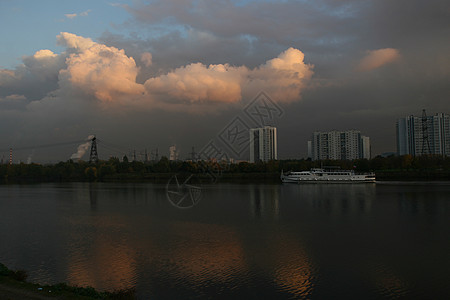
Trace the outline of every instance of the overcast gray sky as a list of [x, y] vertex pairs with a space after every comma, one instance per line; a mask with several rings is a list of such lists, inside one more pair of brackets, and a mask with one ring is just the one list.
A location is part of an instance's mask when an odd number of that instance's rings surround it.
[[251, 119], [251, 110], [261, 106], [261, 92], [271, 99], [265, 101], [278, 110], [267, 122], [277, 126], [279, 159], [306, 157], [306, 144], [313, 131], [345, 130], [354, 129], [371, 138], [373, 155], [395, 151], [395, 123], [397, 118], [413, 114], [419, 116], [424, 108], [430, 115], [439, 112], [450, 113], [450, 2], [445, 0], [401, 0], [235, 1], [192, 1], [186, 0], [129, 1], [113, 3], [100, 1], [60, 1], [0, 1], [0, 121], [0, 148], [6, 160], [9, 155], [7, 148], [22, 149], [14, 152], [14, 161], [52, 162], [69, 159], [77, 150], [77, 145], [38, 146], [83, 140], [94, 133], [99, 139], [99, 154], [102, 159], [135, 149], [139, 153], [158, 148], [160, 155], [168, 155], [168, 146], [176, 144], [183, 158], [188, 157], [193, 145], [198, 151], [212, 140], [231, 156], [245, 158], [244, 145], [230, 135], [236, 129], [256, 126], [259, 122]]

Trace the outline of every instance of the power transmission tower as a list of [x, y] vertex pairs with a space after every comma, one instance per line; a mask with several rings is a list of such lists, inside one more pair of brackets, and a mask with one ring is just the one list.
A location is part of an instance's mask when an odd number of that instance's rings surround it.
[[155, 148], [157, 149], [151, 151], [152, 160], [156, 161], [160, 160], [158, 159], [159, 157], [158, 152], [158, 148]]
[[197, 161], [197, 157], [196, 154], [195, 149], [196, 148], [192, 147], [192, 152], [190, 153], [191, 155], [191, 159], [193, 162]]
[[422, 114], [422, 155], [429, 154], [431, 154], [430, 145], [428, 137], [428, 120], [425, 109], [423, 109]]
[[90, 163], [98, 163], [98, 157], [97, 148], [96, 137], [94, 136], [91, 141], [90, 157], [89, 162]]

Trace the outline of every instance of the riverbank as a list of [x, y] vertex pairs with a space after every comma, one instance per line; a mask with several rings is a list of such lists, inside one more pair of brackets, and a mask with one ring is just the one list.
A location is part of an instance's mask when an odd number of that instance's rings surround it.
[[0, 263], [0, 299], [9, 299], [13, 300], [17, 299], [26, 300], [37, 300], [60, 299], [65, 299], [69, 300], [74, 299], [86, 300], [101, 299], [136, 299], [134, 289], [127, 289], [111, 292], [100, 292], [91, 287], [76, 287], [61, 283], [53, 285], [41, 285], [34, 283], [26, 282], [27, 275], [26, 271], [20, 270], [14, 271], [9, 269], [4, 265]]
[[[171, 173], [118, 173], [109, 175], [93, 180], [88, 180], [81, 178], [59, 178], [37, 177], [19, 176], [0, 180], [0, 183], [31, 183], [54, 182], [150, 182], [160, 184], [167, 184], [175, 175], [179, 178], [186, 178], [192, 175], [195, 179], [204, 184], [220, 182], [233, 183], [254, 183], [277, 184], [281, 183], [279, 172], [247, 172], [231, 173], [227, 172], [219, 173], [195, 173], [183, 172]], [[380, 171], [375, 171], [376, 181], [450, 181], [450, 171], [446, 170], [384, 170]]]
[[121, 161], [118, 157], [96, 163], [90, 163], [83, 161], [69, 161], [43, 165], [34, 163], [28, 164], [0, 164], [0, 182], [84, 182], [133, 181], [144, 181], [158, 183], [165, 183], [175, 174], [192, 174], [203, 181], [214, 181], [218, 180], [236, 182], [280, 182], [280, 172], [285, 171], [300, 171], [325, 166], [343, 170], [353, 170], [358, 173], [375, 172], [377, 180], [391, 180], [395, 181], [408, 180], [450, 180], [450, 157], [436, 156], [422, 156], [414, 157], [406, 155], [385, 157], [378, 156], [370, 160], [332, 160], [314, 161], [302, 159], [298, 160], [282, 160], [251, 163], [247, 162], [229, 163], [224, 161], [218, 162], [212, 160], [204, 161], [170, 161], [164, 156], [158, 161], [129, 161], [125, 156]]
[[384, 170], [375, 172], [376, 180], [381, 181], [450, 181], [450, 171], [446, 170]]

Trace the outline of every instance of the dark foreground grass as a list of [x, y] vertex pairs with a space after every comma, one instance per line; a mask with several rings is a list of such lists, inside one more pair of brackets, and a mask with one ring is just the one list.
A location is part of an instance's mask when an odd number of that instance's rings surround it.
[[70, 286], [64, 283], [60, 283], [53, 285], [43, 285], [27, 282], [27, 272], [23, 270], [10, 270], [4, 265], [0, 263], [0, 300], [1, 298], [2, 286], [7, 288], [8, 293], [17, 292], [18, 299], [27, 294], [33, 299], [33, 293], [36, 297], [40, 297], [44, 296], [48, 298], [71, 299], [121, 299], [125, 300], [130, 299], [136, 299], [136, 294], [134, 288], [117, 290], [110, 292], [106, 291], [100, 292], [91, 287], [86, 287]]

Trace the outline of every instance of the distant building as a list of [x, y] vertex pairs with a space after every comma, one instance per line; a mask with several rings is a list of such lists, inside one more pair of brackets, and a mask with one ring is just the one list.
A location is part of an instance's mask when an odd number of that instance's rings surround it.
[[[418, 156], [423, 154], [450, 155], [450, 116], [443, 113], [439, 113], [433, 116], [426, 116], [418, 117], [413, 115], [403, 118], [398, 119], [396, 123], [397, 143], [397, 155], [407, 155]], [[426, 131], [424, 135], [424, 128], [426, 128]]]
[[312, 158], [313, 154], [312, 153], [312, 141], [308, 141], [307, 144], [307, 149], [308, 147], [307, 151], [308, 149], [307, 154], [308, 156], [306, 157], [311, 158]]
[[261, 128], [256, 128], [250, 129], [250, 162], [253, 163], [259, 161], [266, 162], [272, 160], [277, 160], [277, 131], [275, 127], [269, 126], [265, 126]]
[[170, 161], [174, 161], [178, 160], [179, 156], [179, 154], [177, 150], [175, 145], [173, 145], [169, 147], [169, 159]]
[[371, 159], [370, 146], [370, 141], [369, 137], [361, 136], [360, 131], [352, 130], [346, 131], [315, 132], [312, 134], [312, 140], [308, 142], [308, 155], [313, 160], [349, 160], [366, 158], [367, 159]]
[[370, 160], [371, 158], [371, 151], [370, 138], [366, 136], [361, 136], [361, 158]]

